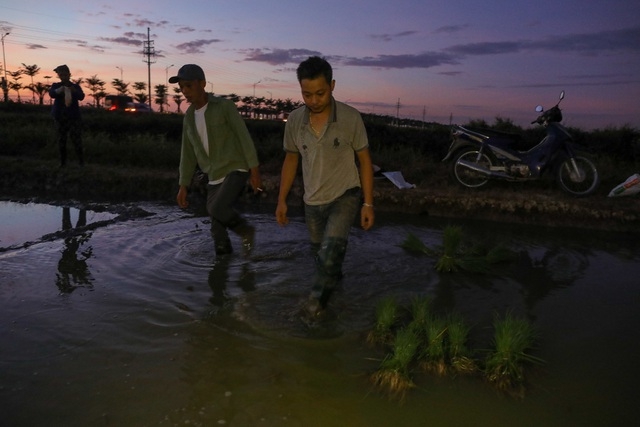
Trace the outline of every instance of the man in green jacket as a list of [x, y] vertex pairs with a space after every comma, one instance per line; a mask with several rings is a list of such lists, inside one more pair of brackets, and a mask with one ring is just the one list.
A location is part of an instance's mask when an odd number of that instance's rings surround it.
[[257, 153], [251, 137], [243, 120], [232, 101], [214, 96], [205, 91], [206, 79], [202, 68], [194, 64], [186, 64], [180, 68], [177, 74], [168, 80], [173, 84], [178, 83], [183, 95], [190, 104], [183, 120], [181, 155], [179, 170], [179, 190], [177, 196], [177, 203], [182, 209], [188, 206], [187, 191], [197, 166], [208, 176], [207, 197], [207, 210], [211, 218], [211, 231], [217, 255], [231, 254], [232, 248], [227, 229], [241, 236], [245, 256], [249, 254], [253, 246], [255, 229], [233, 209], [233, 205], [244, 189], [248, 178], [255, 193], [262, 191]]

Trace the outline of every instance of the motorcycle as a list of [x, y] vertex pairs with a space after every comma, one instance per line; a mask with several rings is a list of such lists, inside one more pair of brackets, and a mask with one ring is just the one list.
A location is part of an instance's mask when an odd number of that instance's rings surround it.
[[559, 105], [566, 94], [562, 91], [557, 104], [545, 112], [542, 106], [537, 106], [536, 111], [541, 114], [530, 124], [540, 124], [546, 128], [546, 135], [541, 142], [527, 150], [519, 150], [520, 136], [491, 130], [477, 130], [458, 125], [452, 126], [452, 142], [443, 162], [451, 161], [450, 171], [453, 178], [464, 187], [473, 188], [482, 187], [493, 179], [515, 182], [538, 180], [550, 173], [554, 174], [561, 189], [575, 196], [585, 196], [594, 192], [599, 183], [599, 175], [596, 167], [590, 159], [579, 155], [574, 150], [572, 137], [566, 128], [561, 124], [562, 114]]

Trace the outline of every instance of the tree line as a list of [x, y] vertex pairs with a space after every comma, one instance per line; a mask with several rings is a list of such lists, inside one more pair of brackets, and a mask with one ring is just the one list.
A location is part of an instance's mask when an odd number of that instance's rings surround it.
[[[302, 105], [302, 101], [294, 101], [288, 98], [284, 100], [251, 96], [242, 96], [233, 93], [219, 96], [233, 101], [242, 115], [247, 118], [283, 119], [292, 111]], [[51, 87], [49, 80], [53, 76], [44, 76], [45, 82], [35, 82], [34, 78], [42, 71], [38, 64], [28, 65], [22, 62], [22, 66], [16, 71], [6, 71], [11, 80], [2, 82], [5, 103], [9, 101], [9, 91], [15, 91], [17, 103], [22, 103], [22, 90], [29, 90], [32, 94], [31, 103], [42, 105]], [[153, 87], [154, 91], [153, 103], [158, 106], [158, 112], [169, 112], [170, 105], [169, 100], [171, 99], [175, 105], [175, 112], [182, 113], [182, 104], [185, 100], [179, 87], [173, 87], [173, 94], [169, 94], [169, 87], [164, 84], [158, 84]], [[146, 104], [149, 100], [146, 82], [126, 82], [121, 79], [115, 78], [109, 83], [118, 96], [131, 96], [136, 102]], [[101, 108], [105, 99], [109, 94], [107, 90], [107, 83], [96, 75], [85, 78], [72, 78], [71, 81], [84, 87], [93, 99], [92, 107]], [[21, 81], [24, 76], [28, 76], [31, 81], [26, 84]]]

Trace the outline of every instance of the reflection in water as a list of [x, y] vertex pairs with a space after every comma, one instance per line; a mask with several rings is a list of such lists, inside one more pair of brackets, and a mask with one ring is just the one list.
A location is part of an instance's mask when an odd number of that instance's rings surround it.
[[[638, 315], [640, 261], [637, 240], [631, 239], [613, 250], [604, 247], [608, 239], [569, 238], [516, 228], [510, 236], [502, 225], [475, 228], [469, 233], [495, 235], [522, 254], [518, 261], [497, 268], [491, 275], [437, 274], [434, 258], [409, 255], [399, 246], [410, 231], [432, 248], [442, 242], [442, 225], [428, 218], [380, 215], [378, 225], [370, 231], [353, 230], [343, 286], [332, 301], [326, 329], [311, 332], [293, 313], [308, 293], [308, 278], [313, 266], [305, 238], [307, 230], [299, 216], [284, 230], [274, 223], [272, 211], [249, 218], [258, 228], [257, 252], [248, 260], [238, 254], [216, 259], [207, 229], [200, 220], [177, 211], [176, 207], [154, 206], [156, 215], [94, 229], [63, 215], [65, 230], [39, 244], [0, 253], [0, 400], [3, 404], [3, 425], [47, 425], [54, 418], [57, 425], [180, 425], [349, 426], [430, 425], [517, 426], [632, 425], [638, 376], [637, 355], [640, 351], [640, 319]], [[400, 406], [373, 392], [368, 378], [386, 354], [368, 346], [362, 338], [373, 324], [377, 301], [391, 295], [407, 308], [415, 296], [431, 295], [438, 310], [460, 312], [472, 327], [470, 348], [485, 349], [491, 341], [493, 315], [512, 309], [533, 319], [541, 339], [535, 355], [549, 362], [531, 377], [531, 394], [521, 403], [499, 397], [478, 379], [417, 377], [420, 384]], [[82, 286], [96, 291], [67, 293]], [[57, 402], [74, 402], [74, 406], [52, 404], [52, 394]]]
[[[94, 249], [90, 246], [83, 248], [91, 237], [91, 233], [87, 232], [78, 234], [75, 234], [71, 220], [69, 207], [64, 207], [62, 211], [62, 230], [69, 232], [70, 235], [64, 239], [64, 248], [62, 251], [62, 256], [58, 264], [58, 271], [56, 274], [56, 284], [60, 291], [64, 293], [70, 293], [79, 287], [91, 288], [93, 279], [88, 266], [87, 261], [92, 255]], [[78, 220], [75, 227], [77, 229], [86, 226], [86, 210], [82, 209], [79, 212]]]
[[588, 254], [584, 254], [580, 251], [558, 246], [554, 246], [544, 250], [542, 256], [537, 256], [530, 251], [521, 251], [519, 260], [514, 269], [514, 278], [520, 282], [522, 287], [525, 306], [528, 314], [532, 312], [536, 305], [548, 297], [554, 291], [572, 286], [584, 273], [589, 266]]
[[[229, 299], [226, 291], [227, 285], [231, 283], [229, 271], [231, 258], [230, 256], [221, 256], [214, 259], [212, 268], [209, 273], [208, 280], [209, 285], [212, 291], [212, 296], [209, 301], [217, 308], [222, 308]], [[249, 292], [255, 290], [255, 272], [251, 270], [248, 262], [241, 263], [237, 285], [242, 291]]]

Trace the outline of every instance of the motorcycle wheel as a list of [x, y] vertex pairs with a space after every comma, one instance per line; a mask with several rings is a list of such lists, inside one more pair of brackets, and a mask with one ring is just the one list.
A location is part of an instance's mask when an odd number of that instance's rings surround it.
[[487, 184], [489, 180], [487, 175], [460, 164], [460, 160], [476, 164], [486, 169], [490, 169], [492, 165], [491, 159], [485, 154], [481, 154], [476, 150], [463, 150], [456, 155], [452, 163], [451, 170], [452, 177], [461, 185], [470, 188], [477, 188]]
[[577, 196], [586, 196], [594, 192], [599, 183], [599, 175], [594, 163], [590, 160], [584, 157], [577, 156], [573, 158], [568, 158], [561, 162], [557, 171], [557, 180], [561, 189], [570, 194]]

